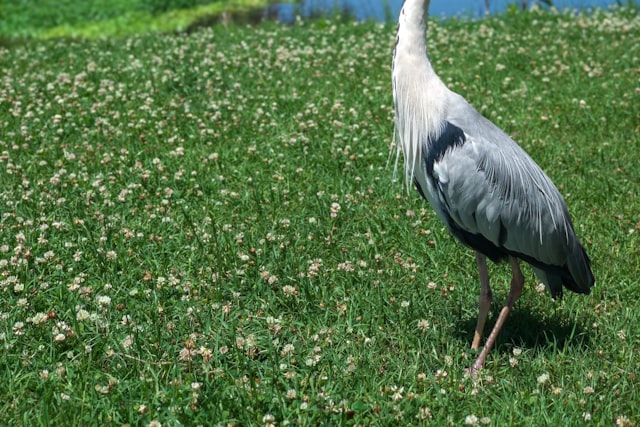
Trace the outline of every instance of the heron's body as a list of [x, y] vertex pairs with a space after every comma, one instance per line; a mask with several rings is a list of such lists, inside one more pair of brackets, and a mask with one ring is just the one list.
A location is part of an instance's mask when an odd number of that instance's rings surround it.
[[[554, 297], [561, 296], [563, 286], [572, 291], [587, 294], [595, 282], [588, 257], [574, 231], [565, 202], [553, 183], [534, 161], [503, 131], [475, 110], [464, 98], [448, 89], [434, 71], [428, 59], [426, 45], [426, 17], [429, 2], [424, 0], [405, 0], [400, 16], [393, 65], [393, 83], [398, 143], [405, 159], [405, 173], [455, 236], [463, 243], [476, 250], [481, 281], [480, 314], [473, 347], [477, 349], [491, 298], [485, 256], [497, 262], [508, 257], [513, 269], [512, 287], [504, 318], [520, 293], [523, 279], [516, 259], [521, 259], [532, 265], [536, 274], [547, 286]], [[473, 368], [481, 367], [486, 356], [484, 351]], [[494, 339], [504, 319], [498, 321], [492, 334]], [[494, 344], [490, 336], [485, 349]]]

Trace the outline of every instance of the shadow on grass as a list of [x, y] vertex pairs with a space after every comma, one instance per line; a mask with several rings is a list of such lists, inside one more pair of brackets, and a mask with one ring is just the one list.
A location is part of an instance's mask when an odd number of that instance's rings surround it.
[[10, 49], [11, 48], [26, 45], [30, 43], [30, 39], [22, 37], [12, 37], [0, 36], [0, 48]]
[[235, 25], [249, 25], [254, 26], [259, 24], [265, 20], [264, 11], [261, 9], [252, 9], [247, 11], [241, 11], [224, 12], [220, 14], [214, 14], [204, 15], [198, 18], [187, 27], [184, 31], [186, 33], [192, 33], [204, 28], [211, 27], [217, 25], [228, 25], [232, 23]]
[[[198, 18], [187, 27], [184, 31], [186, 33], [192, 33], [201, 29], [217, 25], [247, 25], [254, 26], [267, 21], [279, 22], [283, 24], [293, 25], [296, 20], [280, 22], [280, 17], [276, 9], [268, 8], [257, 8], [239, 11], [226, 11], [220, 14], [214, 14], [204, 15]], [[320, 10], [305, 14], [305, 20], [311, 20], [325, 18], [330, 18], [338, 21], [342, 23], [348, 23], [356, 20], [356, 13], [350, 7], [346, 6], [341, 9], [333, 11], [326, 11]], [[299, 9], [296, 14], [300, 13]]]
[[[588, 323], [585, 317], [570, 318], [560, 313], [545, 317], [535, 310], [531, 310], [526, 307], [516, 307], [509, 315], [497, 339], [495, 351], [502, 353], [510, 353], [514, 347], [546, 352], [551, 351], [561, 351], [566, 348], [589, 348], [590, 336], [587, 327]], [[456, 338], [468, 341], [469, 346], [473, 338], [476, 322], [476, 316], [471, 318], [461, 319], [456, 323]], [[483, 343], [487, 338], [497, 319], [500, 310], [494, 308], [492, 311], [485, 327]]]

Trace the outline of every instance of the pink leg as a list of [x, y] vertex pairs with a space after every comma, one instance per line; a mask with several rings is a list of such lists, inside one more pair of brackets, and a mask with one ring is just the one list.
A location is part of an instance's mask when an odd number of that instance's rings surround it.
[[517, 259], [510, 256], [509, 261], [512, 268], [512, 277], [510, 291], [504, 306], [502, 309], [494, 327], [489, 336], [483, 349], [471, 368], [471, 372], [474, 376], [484, 365], [487, 355], [494, 345], [499, 332], [515, 302], [521, 295], [524, 283], [524, 278], [520, 269]]
[[490, 287], [486, 261], [486, 257], [482, 254], [476, 251], [476, 260], [479, 272], [481, 289], [479, 299], [479, 311], [472, 345], [472, 349], [475, 350], [479, 348], [484, 328], [488, 314], [490, 310], [492, 299], [492, 295]]

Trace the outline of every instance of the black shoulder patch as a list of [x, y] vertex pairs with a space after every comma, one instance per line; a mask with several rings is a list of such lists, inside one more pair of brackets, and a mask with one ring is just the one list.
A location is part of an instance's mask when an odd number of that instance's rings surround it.
[[449, 122], [445, 122], [445, 126], [438, 138], [429, 138], [428, 145], [428, 150], [425, 156], [425, 165], [428, 176], [432, 177], [435, 162], [441, 160], [447, 152], [451, 149], [464, 144], [466, 139], [463, 130]]
[[486, 238], [481, 234], [477, 234], [471, 233], [459, 227], [451, 217], [447, 217], [449, 229], [452, 233], [461, 243], [483, 254], [496, 263], [506, 258], [510, 254], [507, 250], [501, 246], [497, 246]]

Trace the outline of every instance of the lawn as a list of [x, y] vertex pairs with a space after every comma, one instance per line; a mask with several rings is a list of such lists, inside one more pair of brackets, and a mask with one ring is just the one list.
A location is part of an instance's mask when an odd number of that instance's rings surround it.
[[27, 38], [76, 37], [91, 38], [130, 35], [153, 32], [188, 31], [208, 23], [225, 21], [232, 17], [241, 17], [249, 21], [254, 20], [262, 15], [262, 11], [269, 0], [93, 0], [89, 1], [73, 0], [10, 0], [0, 4], [0, 42], [11, 43], [14, 38]]
[[[546, 171], [567, 199], [576, 229], [592, 259], [597, 284], [590, 296], [567, 294], [561, 302], [540, 291], [529, 268], [525, 270], [528, 283], [478, 379], [463, 375], [476, 356], [470, 349], [479, 288], [473, 253], [456, 243], [416, 191], [393, 179], [393, 118], [390, 67], [396, 25], [300, 21], [290, 28], [273, 24], [205, 28], [189, 34], [154, 34], [92, 40], [53, 39], [0, 48], [0, 367], [0, 425], [411, 425], [638, 425], [640, 393], [640, 115], [640, 18], [629, 10], [581, 15], [523, 11], [476, 21], [430, 21], [430, 55], [443, 80], [514, 137]], [[508, 290], [509, 270], [502, 265], [490, 266], [495, 300], [491, 324]]]

